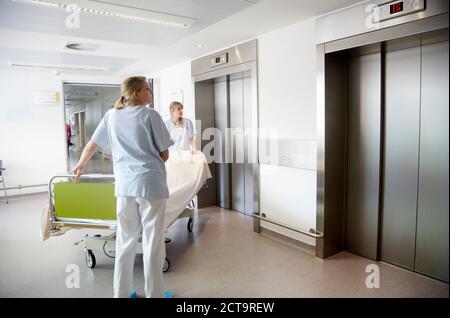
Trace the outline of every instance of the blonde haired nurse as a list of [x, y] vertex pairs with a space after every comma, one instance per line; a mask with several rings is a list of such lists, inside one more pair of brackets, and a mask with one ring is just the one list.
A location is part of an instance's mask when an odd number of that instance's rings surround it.
[[114, 297], [130, 297], [133, 283], [133, 269], [138, 241], [142, 232], [142, 241], [145, 284], [145, 293], [147, 297], [164, 297], [162, 267], [165, 254], [164, 239], [164, 217], [167, 199], [169, 195], [165, 163], [169, 156], [168, 148], [173, 144], [168, 131], [160, 115], [154, 110], [146, 106], [152, 102], [152, 92], [145, 77], [130, 77], [125, 80], [121, 87], [121, 97], [117, 102], [115, 108], [106, 113], [83, 152], [79, 161], [72, 171], [76, 176], [74, 180], [78, 180], [88, 161], [99, 147], [105, 149], [110, 148], [112, 152], [114, 174], [115, 178], [115, 195], [117, 199], [116, 213], [117, 217], [116, 252], [114, 275]]
[[169, 107], [171, 116], [168, 120], [165, 121], [166, 126], [170, 134], [171, 138], [174, 142], [174, 145], [169, 148], [170, 151], [190, 151], [193, 153], [197, 153], [197, 148], [195, 136], [195, 131], [191, 120], [183, 117], [183, 105], [179, 102], [172, 102]]

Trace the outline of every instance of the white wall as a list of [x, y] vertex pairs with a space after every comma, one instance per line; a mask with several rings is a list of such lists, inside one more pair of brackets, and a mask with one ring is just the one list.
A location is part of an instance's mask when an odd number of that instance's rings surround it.
[[[121, 79], [109, 77], [79, 76], [62, 74], [59, 78], [52, 73], [0, 70], [0, 95], [2, 99], [0, 106], [0, 157], [6, 169], [5, 178], [7, 187], [14, 187], [20, 185], [46, 184], [52, 175], [66, 172], [67, 156], [65, 137], [64, 111], [62, 103], [54, 106], [33, 106], [33, 93], [37, 91], [51, 91], [58, 92], [62, 95], [62, 81], [86, 83], [120, 84]], [[8, 191], [9, 195], [46, 191], [45, 187], [12, 190]]]
[[[316, 60], [315, 19], [311, 19], [262, 35], [258, 39], [258, 58], [259, 122], [259, 126], [265, 128], [277, 128], [280, 138], [298, 139], [300, 144], [304, 143], [306, 147], [300, 147], [308, 153], [298, 154], [303, 157], [311, 158], [316, 163], [316, 147], [308, 146], [312, 143], [316, 146]], [[261, 165], [260, 172], [260, 195], [261, 203], [260, 210], [270, 218], [277, 220], [294, 227], [307, 230], [316, 226], [316, 171], [310, 167], [303, 169], [266, 165]], [[314, 246], [315, 240], [306, 236], [263, 222], [264, 227], [310, 244]]]

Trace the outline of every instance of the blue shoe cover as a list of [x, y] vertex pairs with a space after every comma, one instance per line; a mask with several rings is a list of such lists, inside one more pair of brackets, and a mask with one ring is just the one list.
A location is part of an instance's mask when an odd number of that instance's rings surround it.
[[173, 292], [169, 290], [165, 290], [167, 291], [164, 291], [164, 298], [173, 298]]

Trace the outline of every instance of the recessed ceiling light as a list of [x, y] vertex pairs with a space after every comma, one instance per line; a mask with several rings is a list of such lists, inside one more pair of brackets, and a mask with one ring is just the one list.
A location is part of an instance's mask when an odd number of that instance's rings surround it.
[[79, 11], [103, 16], [116, 17], [136, 21], [159, 24], [168, 26], [186, 28], [190, 27], [197, 19], [189, 17], [180, 16], [127, 6], [112, 4], [107, 2], [94, 0], [10, 0], [16, 2], [46, 6], [49, 7], [65, 9], [70, 8], [74, 8]]
[[197, 48], [202, 48], [204, 46], [201, 44], [196, 45], [199, 47]]

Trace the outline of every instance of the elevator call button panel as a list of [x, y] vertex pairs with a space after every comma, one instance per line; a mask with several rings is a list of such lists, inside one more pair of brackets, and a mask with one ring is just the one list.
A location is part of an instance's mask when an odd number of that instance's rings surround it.
[[425, 0], [404, 0], [398, 1], [391, 1], [387, 3], [378, 6], [374, 8], [374, 22], [380, 22], [395, 18], [406, 15], [419, 12], [425, 10]]

